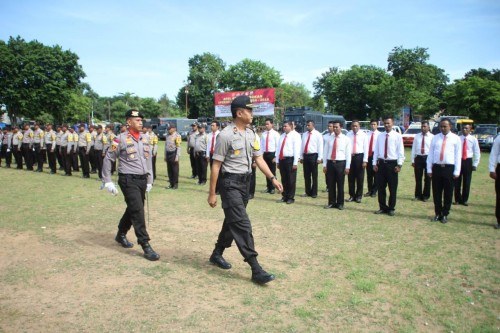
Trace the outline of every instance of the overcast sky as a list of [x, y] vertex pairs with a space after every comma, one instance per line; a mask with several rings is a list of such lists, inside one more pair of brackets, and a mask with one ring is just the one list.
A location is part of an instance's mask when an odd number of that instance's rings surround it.
[[431, 63], [445, 70], [451, 80], [461, 78], [470, 69], [482, 67], [487, 69], [500, 68], [500, 0], [425, 0], [415, 1], [361, 0], [339, 1], [334, 0], [306, 1], [223, 1], [99, 0], [76, 1], [48, 0], [1, 0], [0, 39], [7, 41], [10, 36], [20, 36], [28, 41], [35, 39], [46, 45], [59, 45], [77, 54], [87, 76], [84, 80], [101, 96], [111, 96], [128, 91], [139, 96], [159, 98], [164, 93], [174, 99], [188, 74], [188, 59], [196, 54], [210, 52], [217, 55], [229, 66], [247, 58], [261, 61], [279, 71], [286, 82], [302, 82], [310, 91], [316, 77], [331, 67], [346, 69], [354, 65], [373, 65], [386, 68], [388, 54], [395, 46], [428, 48]]

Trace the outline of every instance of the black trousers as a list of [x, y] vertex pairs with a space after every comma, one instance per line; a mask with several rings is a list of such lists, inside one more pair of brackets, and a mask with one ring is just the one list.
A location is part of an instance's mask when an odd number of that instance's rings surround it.
[[255, 194], [256, 186], [256, 167], [252, 167], [252, 172], [250, 178], [250, 183], [249, 192], [252, 196], [253, 195]]
[[70, 175], [72, 175], [72, 154], [71, 149], [68, 153], [67, 148], [68, 147], [62, 146], [61, 147], [61, 153], [64, 163], [64, 168], [65, 174]]
[[21, 148], [20, 148], [17, 146], [14, 147], [13, 148], [13, 152], [17, 167], [17, 169], [22, 169], [23, 167], [22, 153]]
[[175, 162], [176, 155], [176, 151], [172, 151], [174, 152], [166, 152], [167, 174], [168, 174], [169, 182], [171, 187], [174, 187], [178, 185], [179, 171], [179, 161]]
[[35, 148], [34, 154], [37, 165], [37, 170], [42, 171], [43, 171], [44, 156], [45, 152], [41, 149], [43, 148], [40, 143], [34, 143], [33, 147]]
[[343, 205], [344, 201], [344, 193], [345, 175], [346, 161], [337, 161], [327, 160], [327, 167], [326, 178], [328, 182], [328, 205]]
[[55, 149], [57, 161], [60, 169], [64, 170], [64, 160], [63, 156], [61, 152], [61, 146], [57, 144]]
[[150, 238], [146, 229], [144, 209], [144, 203], [147, 184], [147, 175], [127, 175], [119, 174], [118, 183], [123, 194], [127, 207], [119, 223], [118, 228], [119, 232], [126, 234], [130, 229], [132, 225], [139, 244], [143, 244], [149, 242]]
[[104, 157], [103, 154], [103, 150], [94, 150], [94, 152], [96, 160], [96, 166], [98, 174], [99, 179], [102, 179], [102, 173], [103, 161]]
[[152, 167], [153, 175], [153, 179], [156, 179], [156, 161], [157, 157], [156, 155], [152, 155]]
[[461, 172], [459, 177], [455, 181], [454, 187], [455, 201], [459, 203], [467, 203], [469, 198], [471, 181], [472, 179], [472, 173], [473, 163], [472, 158], [467, 158], [466, 160], [462, 160], [461, 165]]
[[366, 170], [367, 177], [367, 181], [368, 193], [372, 194], [373, 195], [377, 193], [377, 188], [378, 190], [376, 179], [376, 174], [373, 169], [373, 156], [372, 156], [368, 158], [368, 162]]
[[496, 167], [496, 174], [497, 176], [495, 182], [496, 202], [496, 212], [497, 224], [500, 224], [500, 176], [500, 162]]
[[200, 153], [196, 153], [195, 164], [196, 162], [196, 173], [198, 177], [198, 183], [205, 183], [207, 180], [207, 172], [208, 162], [205, 155], [205, 152], [198, 152]]
[[90, 169], [94, 174], [97, 170], [97, 159], [96, 159], [94, 146], [92, 146], [90, 147], [89, 156]]
[[26, 143], [23, 143], [22, 146], [22, 153], [24, 160], [24, 162], [26, 165], [27, 170], [33, 170], [33, 165], [34, 161], [32, 148], [30, 148], [30, 144]]
[[363, 195], [364, 172], [363, 165], [363, 153], [352, 155], [350, 169], [348, 176], [348, 181], [349, 193], [350, 197], [357, 199], [361, 199]]
[[89, 156], [86, 152], [86, 148], [84, 147], [80, 147], [78, 152], [83, 176], [85, 177], [89, 177], [90, 173], [89, 162]]
[[[276, 163], [272, 160], [275, 159], [275, 152], [264, 152], [263, 154], [263, 158], [266, 163], [273, 174], [275, 177], [276, 175]], [[274, 186], [272, 183], [272, 181], [267, 178], [266, 179], [266, 187], [268, 191], [274, 190]]]
[[442, 166], [435, 163], [432, 168], [432, 182], [433, 198], [435, 209], [435, 215], [447, 216], [449, 214], [451, 207], [453, 192], [454, 181], [453, 177], [454, 165], [446, 165]]
[[318, 153], [312, 154], [304, 154], [302, 162], [303, 162], [303, 168], [305, 187], [305, 194], [309, 196], [317, 196], [318, 190], [318, 161], [317, 163]]
[[79, 172], [78, 157], [79, 153], [77, 150], [77, 148], [73, 147], [71, 151], [71, 159], [73, 171]]
[[194, 177], [198, 176], [197, 171], [196, 162], [196, 158], [194, 150], [194, 148], [189, 148], [189, 153], [190, 161], [192, 172], [192, 177]]
[[[382, 161], [378, 161], [378, 168], [377, 177], [378, 195], [379, 209], [386, 211], [391, 211], [395, 210], [397, 194], [398, 180], [398, 174], [394, 170], [397, 165], [397, 161], [389, 161], [385, 163]], [[387, 185], [389, 189], [389, 199], [386, 204], [386, 189]]]
[[47, 158], [48, 164], [51, 171], [51, 172], [56, 173], [57, 168], [56, 161], [56, 154], [55, 149], [53, 152], [52, 149], [52, 144], [47, 144], [46, 146]]
[[241, 254], [247, 262], [252, 257], [256, 257], [258, 254], [255, 249], [251, 223], [247, 213], [246, 208], [248, 201], [250, 179], [250, 175], [242, 175], [233, 178], [228, 174], [221, 174], [220, 188], [221, 204], [224, 211], [225, 218], [215, 246], [221, 248], [229, 248], [234, 240]]
[[[416, 185], [415, 188], [415, 198], [421, 199], [426, 199], [430, 198], [431, 179], [428, 175], [427, 166], [427, 155], [417, 155], [414, 160], [414, 172]], [[424, 178], [424, 186], [422, 191], [422, 178]]]
[[[12, 161], [12, 148], [11, 151], [7, 152], [8, 146], [8, 144], [2, 144], [1, 150], [1, 154], [2, 158], [5, 158], [7, 168], [8, 166], [9, 168]], [[1, 161], [0, 159], [0, 163], [1, 165]]]
[[283, 191], [282, 195], [283, 199], [288, 200], [294, 200], [296, 188], [296, 180], [297, 170], [293, 170], [293, 163], [294, 157], [285, 157], [284, 159], [279, 161], [279, 168], [283, 187]]

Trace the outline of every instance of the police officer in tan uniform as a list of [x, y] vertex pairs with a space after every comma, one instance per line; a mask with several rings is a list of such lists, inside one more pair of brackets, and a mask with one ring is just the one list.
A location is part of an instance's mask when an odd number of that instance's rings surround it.
[[43, 140], [45, 135], [43, 130], [41, 129], [39, 124], [35, 122], [33, 136], [34, 134], [33, 141], [33, 150], [34, 160], [37, 164], [37, 168], [34, 172], [43, 172], [43, 156], [44, 152], [42, 151], [44, 148], [44, 144]]
[[22, 141], [22, 153], [26, 167], [27, 170], [33, 171], [33, 162], [34, 164], [33, 157], [33, 149], [34, 134], [29, 125], [30, 124], [25, 124], [24, 129], [24, 131]]
[[57, 160], [58, 162], [60, 172], [61, 171], [65, 170], [64, 165], [64, 161], [61, 149], [61, 137], [63, 133], [62, 128], [62, 126], [57, 126], [56, 137], [56, 147], [55, 151]]
[[96, 159], [96, 166], [98, 171], [98, 175], [99, 179], [102, 179], [102, 171], [104, 155], [104, 148], [108, 145], [107, 136], [103, 133], [103, 129], [101, 125], [97, 126], [96, 134], [97, 134], [94, 141], [94, 151]]
[[165, 187], [168, 189], [177, 189], [178, 187], [179, 167], [179, 163], [181, 151], [180, 147], [181, 145], [182, 139], [180, 135], [176, 130], [176, 125], [173, 123], [171, 123], [168, 128], [168, 135], [166, 139], [165, 148], [165, 160], [167, 164], [167, 169], [169, 181], [169, 186]]
[[152, 189], [153, 181], [151, 147], [147, 136], [142, 133], [142, 123], [144, 116], [137, 109], [132, 109], [126, 112], [126, 119], [128, 127], [127, 131], [118, 135], [113, 141], [110, 148], [106, 153], [103, 164], [103, 177], [104, 187], [113, 194], [117, 194], [117, 190], [114, 184], [111, 180], [111, 172], [112, 164], [115, 160], [119, 159], [118, 170], [119, 177], [118, 183], [125, 198], [127, 208], [118, 226], [118, 231], [115, 240], [125, 248], [132, 248], [134, 244], [127, 240], [126, 235], [133, 225], [138, 242], [143, 248], [145, 258], [152, 261], [158, 260], [161, 257], [154, 251], [149, 243], [150, 238], [146, 229], [144, 210], [144, 202], [146, 193]]
[[217, 203], [216, 187], [221, 170], [220, 194], [225, 217], [215, 248], [209, 260], [213, 264], [223, 269], [228, 269], [232, 267], [222, 256], [224, 250], [230, 246], [234, 240], [240, 252], [252, 270], [252, 281], [258, 284], [264, 284], [276, 278], [262, 269], [257, 260], [258, 253], [255, 251], [251, 223], [246, 211], [246, 207], [249, 197], [249, 187], [252, 161], [253, 157], [258, 167], [273, 183], [278, 190], [282, 191], [283, 187], [272, 173], [262, 157], [259, 139], [251, 129], [246, 127], [252, 123], [253, 115], [252, 111], [253, 107], [248, 96], [238, 96], [231, 103], [233, 122], [220, 132], [214, 151], [209, 190], [208, 202], [211, 207], [215, 207]]
[[82, 178], [90, 178], [90, 174], [89, 159], [92, 142], [92, 135], [85, 128], [85, 124], [81, 123], [79, 127], [78, 142], [78, 153], [82, 170]]
[[17, 169], [22, 169], [23, 167], [22, 154], [22, 145], [23, 135], [19, 128], [17, 126], [13, 128], [12, 145], [13, 152], [17, 167]]
[[64, 172], [65, 170], [64, 176], [72, 176], [72, 150], [73, 136], [69, 130], [67, 124], [62, 124], [62, 134], [60, 140], [61, 145], [60, 150], [61, 148], [61, 153], [64, 163]]
[[206, 152], [208, 140], [208, 137], [206, 133], [206, 123], [198, 123], [197, 127], [198, 129], [198, 133], [195, 137], [195, 144], [194, 148], [196, 168], [198, 177], [198, 185], [205, 185], [207, 180], [207, 172], [208, 162], [206, 158]]
[[46, 127], [45, 135], [44, 139], [45, 149], [47, 153], [47, 160], [49, 165], [50, 171], [51, 169], [50, 174], [55, 174], [56, 172], [56, 158], [55, 154], [56, 142], [56, 134], [54, 130], [52, 128], [52, 124], [47, 124]]
[[194, 179], [198, 176], [196, 166], [196, 158], [194, 150], [195, 144], [195, 138], [198, 133], [197, 121], [190, 125], [192, 126], [191, 127], [191, 131], [189, 131], [187, 139], [187, 153], [189, 154], [190, 158], [190, 163], [192, 171], [192, 174], [190, 178]]
[[[4, 130], [1, 142], [1, 153], [2, 157], [4, 157], [6, 161], [6, 168], [10, 168], [11, 163], [12, 159], [12, 136], [13, 136], [10, 130], [7, 126]], [[1, 158], [0, 160], [0, 165], [1, 163]]]

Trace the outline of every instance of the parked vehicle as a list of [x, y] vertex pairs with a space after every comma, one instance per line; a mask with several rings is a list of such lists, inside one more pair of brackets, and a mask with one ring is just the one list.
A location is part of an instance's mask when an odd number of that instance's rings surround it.
[[410, 125], [407, 130], [403, 133], [402, 137], [403, 139], [403, 143], [405, 147], [412, 147], [414, 139], [416, 135], [417, 134], [421, 132], [421, 123], [419, 122], [415, 122]]
[[495, 138], [498, 133], [500, 128], [495, 124], [478, 124], [475, 129], [473, 134], [477, 139], [481, 150], [485, 150], [490, 151], [492, 147]]
[[464, 125], [468, 124], [472, 126], [473, 126], [474, 122], [474, 121], [465, 116], [442, 116], [435, 122], [431, 132], [435, 135], [440, 133], [440, 129], [439, 127], [441, 119], [447, 118], [452, 122], [451, 131], [456, 134], [460, 133]]
[[300, 133], [304, 131], [306, 127], [306, 120], [313, 120], [315, 123], [315, 129], [321, 132], [327, 129], [329, 121], [338, 120], [342, 123], [344, 129], [345, 128], [346, 122], [345, 118], [341, 115], [326, 114], [316, 111], [315, 111], [308, 107], [304, 107], [300, 108], [290, 108], [285, 111], [283, 121], [293, 121], [295, 125], [295, 130]]
[[[181, 136], [183, 140], [187, 140], [187, 134], [191, 128], [191, 124], [197, 120], [195, 119], [181, 118], [158, 118], [163, 119], [163, 123], [157, 127], [157, 134], [160, 140], [166, 140], [168, 133], [168, 129], [170, 124], [175, 124], [178, 132]], [[165, 119], [169, 119], [166, 122]]]

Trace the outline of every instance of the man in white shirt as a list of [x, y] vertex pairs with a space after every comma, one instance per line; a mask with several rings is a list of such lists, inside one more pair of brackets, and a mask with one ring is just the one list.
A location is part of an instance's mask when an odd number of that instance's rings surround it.
[[464, 125], [462, 129], [462, 135], [460, 137], [462, 149], [462, 154], [461, 171], [459, 176], [455, 181], [454, 187], [455, 193], [455, 205], [460, 204], [468, 207], [468, 201], [472, 176], [472, 172], [476, 170], [480, 160], [480, 149], [477, 138], [471, 135], [470, 136], [471, 125]]
[[323, 139], [320, 133], [315, 128], [315, 124], [313, 120], [308, 120], [306, 123], [306, 127], [307, 131], [303, 133], [301, 143], [301, 153], [299, 161], [303, 164], [303, 168], [305, 188], [305, 193], [301, 196], [316, 198], [318, 191], [318, 164], [322, 163], [323, 155]]
[[[414, 168], [415, 182], [416, 182], [415, 189], [414, 200], [420, 200], [426, 202], [430, 197], [431, 178], [428, 176], [427, 167], [427, 158], [431, 142], [434, 135], [430, 131], [429, 121], [423, 121], [421, 124], [421, 133], [419, 133], [415, 136], [412, 147], [412, 167]], [[424, 178], [424, 186], [422, 191], [422, 178]]]
[[[278, 149], [278, 144], [280, 137], [279, 133], [273, 128], [273, 119], [268, 117], [265, 121], [265, 126], [266, 130], [262, 133], [261, 138], [261, 142], [260, 147], [263, 153], [264, 160], [273, 174], [276, 175], [276, 152]], [[272, 181], [266, 178], [266, 190], [263, 192], [273, 194], [275, 193], [275, 189]]]
[[211, 124], [211, 133], [207, 135], [208, 137], [207, 145], [206, 150], [206, 158], [210, 165], [210, 169], [212, 169], [214, 148], [217, 141], [217, 137], [219, 134], [220, 123], [219, 122], [214, 120]]
[[339, 121], [330, 121], [328, 124], [330, 134], [328, 136], [325, 140], [323, 156], [324, 156], [323, 165], [323, 172], [325, 173], [328, 183], [328, 204], [323, 208], [327, 209], [336, 208], [340, 210], [344, 210], [344, 190], [345, 174], [349, 175], [350, 170], [352, 149], [350, 140], [342, 132], [342, 123]]
[[282, 180], [283, 188], [282, 198], [277, 202], [285, 202], [288, 204], [294, 203], [295, 192], [296, 188], [296, 178], [298, 162], [300, 154], [301, 143], [301, 139], [299, 134], [293, 130], [293, 123], [290, 121], [283, 123], [283, 133], [280, 137], [278, 148], [275, 156], [278, 169], [279, 168]]
[[368, 142], [366, 133], [360, 130], [360, 124], [358, 120], [353, 120], [351, 123], [351, 131], [348, 132], [347, 137], [349, 138], [352, 148], [352, 155], [350, 169], [348, 176], [349, 198], [345, 201], [350, 202], [356, 201], [354, 202], [360, 203], [363, 195], [364, 171], [368, 162]]
[[370, 122], [370, 126], [371, 130], [367, 133], [368, 147], [368, 160], [366, 170], [367, 178], [367, 182], [368, 192], [363, 196], [368, 197], [376, 197], [377, 191], [376, 174], [373, 169], [373, 152], [376, 145], [377, 139], [380, 133], [377, 129], [378, 125], [378, 121], [373, 118]]
[[431, 143], [427, 160], [427, 170], [429, 177], [432, 177], [432, 188], [435, 212], [435, 217], [431, 220], [435, 222], [440, 221], [444, 224], [448, 222], [448, 217], [451, 207], [453, 192], [453, 181], [459, 177], [461, 168], [461, 159], [462, 155], [461, 142], [458, 136], [451, 132], [451, 121], [447, 118], [443, 118], [439, 124], [441, 133], [435, 135]]
[[496, 215], [497, 223], [494, 228], [498, 230], [500, 227], [500, 135], [498, 135], [495, 140], [493, 144], [489, 159], [489, 174], [491, 178], [495, 180], [496, 204]]
[[[386, 132], [379, 135], [376, 146], [374, 150], [373, 164], [373, 168], [377, 175], [378, 196], [379, 210], [374, 214], [387, 214], [390, 216], [395, 216], [395, 210], [398, 182], [398, 175], [401, 170], [405, 158], [404, 151], [404, 147], [402, 137], [398, 132], [392, 130], [393, 126], [393, 117], [385, 117], [383, 121]], [[389, 186], [389, 199], [386, 204], [386, 187]]]

